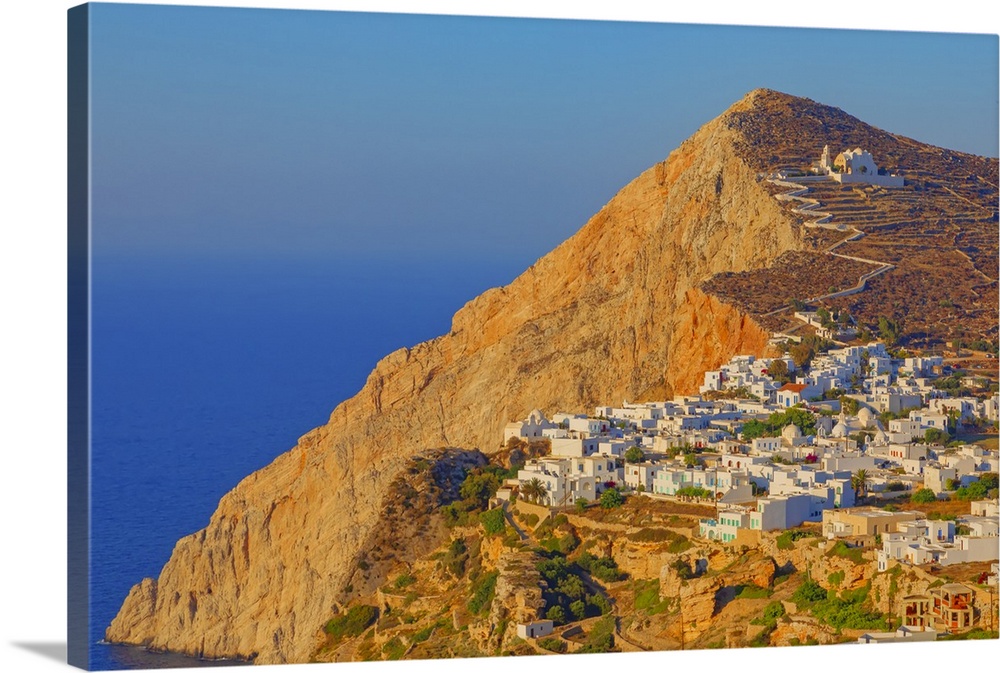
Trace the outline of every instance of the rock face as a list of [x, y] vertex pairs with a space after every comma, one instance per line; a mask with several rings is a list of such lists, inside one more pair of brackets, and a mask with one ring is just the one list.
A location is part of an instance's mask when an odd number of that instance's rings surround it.
[[731, 117], [781, 93], [755, 91], [682, 144], [667, 160], [650, 168], [625, 187], [578, 232], [504, 288], [489, 290], [456, 313], [450, 334], [391, 354], [378, 363], [362, 390], [334, 410], [327, 424], [304, 435], [295, 447], [224, 495], [205, 530], [179, 540], [158, 580], [144, 580], [133, 589], [107, 632], [106, 639], [209, 657], [245, 657], [263, 664], [306, 661], [320, 626], [329, 618], [382, 520], [382, 501], [408, 458], [429, 448], [451, 446], [488, 451], [499, 445], [503, 425], [537, 407], [547, 411], [586, 409], [600, 402], [648, 399], [695, 390], [701, 372], [738, 352], [763, 353], [768, 334], [740, 311], [698, 291], [698, 284], [717, 272], [757, 269], [802, 243], [800, 229], [770, 194], [738, 148], [747, 144]]

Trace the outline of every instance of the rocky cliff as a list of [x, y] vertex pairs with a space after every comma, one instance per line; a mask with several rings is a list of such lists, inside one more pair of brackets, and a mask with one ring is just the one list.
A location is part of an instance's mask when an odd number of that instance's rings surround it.
[[327, 424], [304, 435], [295, 447], [243, 481], [223, 498], [205, 529], [179, 541], [159, 578], [135, 585], [107, 632], [107, 639], [210, 657], [246, 657], [261, 663], [306, 661], [318, 629], [329, 617], [366, 551], [365, 542], [382, 523], [381, 502], [408, 458], [428, 448], [451, 446], [489, 450], [499, 444], [503, 425], [537, 407], [547, 411], [586, 409], [599, 402], [655, 398], [695, 389], [702, 371], [738, 352], [763, 352], [768, 335], [751, 318], [696, 288], [714, 273], [764, 268], [781, 253], [801, 247], [801, 229], [766, 189], [742, 149], [748, 142], [732, 118], [784, 94], [756, 90], [700, 130], [667, 158], [630, 182], [576, 234], [503, 288], [489, 290], [455, 314], [450, 334], [389, 355], [378, 364], [360, 392], [335, 408]]

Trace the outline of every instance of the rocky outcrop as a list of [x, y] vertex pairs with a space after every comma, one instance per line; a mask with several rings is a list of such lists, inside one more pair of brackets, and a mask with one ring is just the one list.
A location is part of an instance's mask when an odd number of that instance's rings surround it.
[[[681, 607], [681, 618], [668, 628], [668, 635], [680, 640], [682, 627], [685, 638], [694, 639], [713, 626], [713, 619], [723, 607], [734, 599], [738, 590], [744, 586], [753, 586], [768, 588], [773, 586], [776, 567], [771, 558], [758, 558], [744, 562], [738, 561], [724, 573], [706, 575], [689, 579], [682, 579], [673, 565], [663, 565], [660, 575], [660, 594], [662, 598], [676, 601]], [[709, 561], [697, 555], [680, 555], [680, 559], [688, 562], [690, 568], [710, 567]]]
[[318, 628], [327, 620], [365, 555], [374, 530], [385, 526], [383, 502], [408, 458], [431, 447], [452, 446], [489, 450], [499, 446], [503, 425], [537, 407], [547, 411], [585, 409], [599, 402], [655, 398], [694, 390], [701, 371], [739, 352], [762, 353], [766, 335], [747, 316], [695, 290], [712, 273], [764, 267], [784, 251], [800, 247], [800, 229], [764, 187], [740, 151], [740, 130], [726, 121], [774, 92], [750, 96], [720, 118], [706, 125], [661, 163], [647, 170], [625, 187], [578, 232], [504, 288], [492, 289], [471, 301], [454, 316], [450, 333], [412, 348], [400, 349], [380, 361], [359, 393], [335, 408], [327, 424], [304, 435], [295, 447], [243, 481], [223, 498], [205, 529], [179, 541], [158, 580], [145, 580], [134, 588], [106, 633], [106, 639], [210, 657], [246, 657], [265, 664], [307, 660]]

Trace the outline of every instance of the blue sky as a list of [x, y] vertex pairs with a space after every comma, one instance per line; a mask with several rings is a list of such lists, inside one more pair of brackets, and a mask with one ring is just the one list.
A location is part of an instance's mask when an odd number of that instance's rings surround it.
[[94, 238], [96, 253], [135, 256], [205, 254], [409, 258], [447, 255], [502, 256], [527, 264], [572, 234], [623, 185], [748, 91], [761, 85], [835, 105], [877, 126], [934, 144], [990, 156], [997, 156], [997, 38], [993, 36], [554, 20], [97, 4], [92, 15]]

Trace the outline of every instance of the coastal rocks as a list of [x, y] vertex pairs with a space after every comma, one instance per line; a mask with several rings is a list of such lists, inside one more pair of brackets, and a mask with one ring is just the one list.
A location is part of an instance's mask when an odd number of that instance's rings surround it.
[[389, 530], [384, 517], [385, 502], [409, 458], [430, 447], [456, 446], [495, 451], [507, 421], [524, 417], [532, 410], [581, 410], [609, 400], [642, 400], [695, 391], [698, 373], [742, 351], [762, 355], [767, 341], [751, 319], [695, 289], [713, 273], [763, 268], [785, 251], [801, 247], [799, 228], [760, 182], [738, 149], [741, 136], [723, 117], [704, 126], [665, 160], [647, 170], [620, 191], [579, 232], [536, 263], [506, 287], [489, 290], [457, 311], [449, 334], [390, 354], [377, 364], [361, 391], [335, 408], [327, 424], [304, 435], [295, 447], [247, 478], [223, 498], [204, 530], [180, 540], [159, 578], [131, 591], [105, 638], [202, 656], [251, 658], [262, 664], [307, 661], [317, 633], [353, 582], [381, 561]]

